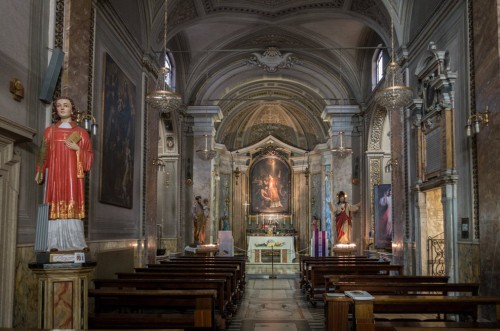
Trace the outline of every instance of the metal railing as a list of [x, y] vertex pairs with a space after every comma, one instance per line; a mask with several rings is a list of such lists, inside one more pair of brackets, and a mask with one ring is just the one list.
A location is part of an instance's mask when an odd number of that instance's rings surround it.
[[445, 276], [445, 247], [444, 232], [432, 237], [428, 237], [428, 258], [429, 272], [431, 276]]

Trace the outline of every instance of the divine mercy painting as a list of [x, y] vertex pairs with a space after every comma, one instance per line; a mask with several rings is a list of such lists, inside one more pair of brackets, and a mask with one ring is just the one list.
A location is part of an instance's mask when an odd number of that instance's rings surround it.
[[251, 214], [268, 213], [290, 213], [290, 198], [291, 176], [290, 168], [287, 162], [278, 157], [271, 156], [258, 159], [251, 167], [250, 173], [251, 187]]
[[102, 118], [103, 128], [101, 149], [102, 153], [99, 200], [104, 203], [115, 205], [127, 208], [132, 208], [134, 162], [133, 158], [134, 154], [135, 132], [134, 128], [135, 116], [136, 87], [114, 60], [106, 52], [104, 63], [104, 78]]

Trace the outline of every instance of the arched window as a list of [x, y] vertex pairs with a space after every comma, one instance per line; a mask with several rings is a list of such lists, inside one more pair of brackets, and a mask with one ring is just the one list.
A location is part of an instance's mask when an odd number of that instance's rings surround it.
[[[384, 70], [387, 64], [387, 60], [388, 58], [383, 48], [377, 48], [374, 53], [372, 59], [372, 90], [376, 88], [378, 84], [382, 79], [384, 75]], [[381, 43], [378, 47], [382, 47]]]
[[170, 70], [168, 75], [166, 75], [165, 80], [167, 85], [173, 90], [175, 90], [175, 71], [173, 63], [173, 58], [171, 52], [168, 51], [165, 55], [165, 67], [169, 69]]

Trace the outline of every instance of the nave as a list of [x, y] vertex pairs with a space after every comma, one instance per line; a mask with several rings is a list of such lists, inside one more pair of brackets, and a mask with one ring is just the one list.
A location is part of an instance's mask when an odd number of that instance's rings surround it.
[[325, 330], [323, 305], [319, 304], [315, 307], [306, 301], [304, 294], [300, 289], [299, 284], [299, 279], [297, 275], [280, 275], [275, 279], [271, 279], [263, 275], [248, 274], [245, 293], [237, 313], [227, 330], [230, 331], [302, 331]]

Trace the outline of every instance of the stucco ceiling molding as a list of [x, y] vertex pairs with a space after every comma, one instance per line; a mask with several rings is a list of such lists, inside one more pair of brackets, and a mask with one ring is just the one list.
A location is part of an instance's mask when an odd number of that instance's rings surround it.
[[275, 18], [286, 15], [292, 15], [300, 11], [311, 9], [343, 8], [345, 0], [319, 0], [297, 1], [281, 1], [278, 3], [274, 0], [255, 0], [237, 1], [203, 0], [206, 13], [218, 13], [222, 12], [229, 13], [243, 13]]

